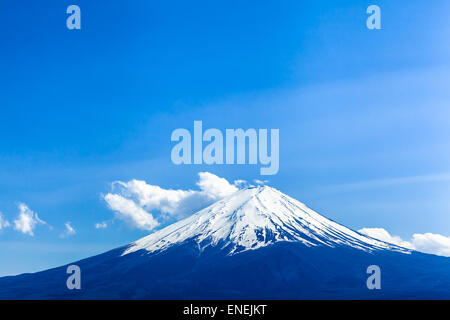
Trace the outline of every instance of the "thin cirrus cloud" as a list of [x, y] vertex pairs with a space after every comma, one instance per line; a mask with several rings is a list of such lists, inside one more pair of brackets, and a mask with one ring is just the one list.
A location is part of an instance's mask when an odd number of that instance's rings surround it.
[[450, 173], [446, 173], [429, 174], [425, 175], [411, 176], [392, 178], [378, 179], [362, 181], [351, 183], [329, 186], [323, 188], [329, 191], [349, 191], [376, 188], [407, 184], [417, 183], [438, 182], [443, 182], [450, 181]]
[[34, 229], [39, 225], [47, 225], [47, 223], [39, 218], [37, 213], [33, 211], [24, 203], [21, 203], [18, 205], [19, 209], [19, 215], [16, 220], [13, 221], [15, 230], [27, 235], [34, 236]]
[[[0, 211], [0, 230], [10, 227], [13, 227], [14, 230], [26, 235], [34, 236], [34, 232], [36, 228], [40, 225], [45, 225], [51, 230], [53, 230], [52, 226], [45, 221], [39, 218], [38, 214], [29, 208], [27, 204], [23, 203], [18, 204], [19, 213], [16, 219], [11, 223], [5, 218]], [[60, 236], [61, 238], [65, 238], [76, 234], [76, 230], [69, 221], [64, 224], [64, 229]]]
[[62, 238], [64, 238], [72, 236], [76, 234], [76, 230], [74, 228], [71, 224], [71, 222], [67, 222], [64, 224], [65, 228], [64, 232], [59, 236]]
[[405, 240], [398, 236], [392, 235], [389, 232], [382, 228], [364, 228], [358, 231], [361, 233], [380, 240], [397, 245], [410, 249], [425, 253], [438, 255], [443, 256], [450, 257], [450, 238], [439, 234], [428, 233], [422, 234], [414, 234], [410, 240]]
[[10, 225], [9, 221], [5, 219], [2, 213], [0, 211], [0, 231], [5, 228], [9, 227]]
[[255, 179], [252, 181], [258, 185], [264, 185], [268, 183], [270, 181], [266, 180], [263, 180]]
[[177, 219], [183, 218], [237, 191], [236, 185], [230, 183], [226, 180], [208, 172], [200, 172], [197, 184], [200, 190], [182, 190], [164, 189], [156, 185], [152, 185], [140, 180], [132, 180], [128, 182], [117, 181], [112, 184], [112, 192], [105, 195], [104, 198], [109, 208], [114, 211], [116, 218], [123, 220], [133, 227], [143, 230], [151, 230], [160, 225], [161, 221], [171, 217]]

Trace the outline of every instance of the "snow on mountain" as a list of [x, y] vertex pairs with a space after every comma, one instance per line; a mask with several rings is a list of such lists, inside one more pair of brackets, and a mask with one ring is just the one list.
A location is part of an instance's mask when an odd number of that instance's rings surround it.
[[347, 246], [365, 251], [388, 250], [410, 254], [410, 250], [380, 241], [361, 234], [326, 218], [294, 199], [273, 188], [266, 186], [243, 189], [209, 206], [187, 218], [164, 228], [131, 244], [121, 255], [125, 255], [143, 249], [151, 253], [163, 251], [170, 247], [193, 239], [201, 250], [209, 246], [219, 246], [230, 255], [267, 246], [276, 242], [300, 242], [309, 247], [316, 246], [326, 246], [330, 247]]

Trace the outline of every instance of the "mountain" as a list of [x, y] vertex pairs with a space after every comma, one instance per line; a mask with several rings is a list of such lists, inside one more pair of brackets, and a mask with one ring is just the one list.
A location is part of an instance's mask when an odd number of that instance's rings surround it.
[[[126, 246], [74, 263], [81, 268], [82, 290], [68, 290], [66, 286], [68, 275], [64, 266], [36, 273], [0, 278], [0, 299], [387, 299], [450, 299], [450, 259], [416, 252], [377, 240], [363, 235], [322, 216], [296, 200], [269, 186], [241, 190], [207, 207], [193, 215]], [[367, 268], [375, 264], [381, 268], [381, 290], [369, 290], [366, 285]]]
[[285, 195], [273, 188], [266, 186], [241, 190], [185, 219], [135, 242], [123, 254], [144, 250], [152, 253], [165, 250], [174, 245], [178, 245], [188, 240], [194, 240], [198, 243], [200, 250], [210, 246], [220, 246], [223, 251], [230, 255], [249, 250], [255, 250], [279, 242], [299, 242], [307, 246], [325, 245], [330, 247], [347, 246], [366, 251], [381, 250], [386, 249], [410, 254], [410, 251], [360, 234], [334, 222], [315, 212], [296, 200]]

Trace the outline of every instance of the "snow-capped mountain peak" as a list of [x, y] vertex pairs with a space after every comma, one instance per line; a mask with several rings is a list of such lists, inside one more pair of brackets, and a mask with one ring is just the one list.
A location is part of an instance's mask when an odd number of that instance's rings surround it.
[[407, 253], [411, 251], [406, 249], [367, 237], [322, 216], [298, 201], [273, 188], [266, 186], [260, 186], [241, 190], [207, 207], [191, 216], [166, 227], [131, 244], [123, 253], [124, 255], [144, 249], [151, 253], [165, 250], [174, 245], [180, 244], [189, 240], [195, 240], [201, 249], [210, 246], [219, 246], [231, 255], [248, 250], [252, 250], [267, 246], [279, 241], [300, 242], [307, 246], [318, 246], [322, 245], [331, 247], [342, 246], [348, 246], [367, 251], [382, 250], [392, 250]]

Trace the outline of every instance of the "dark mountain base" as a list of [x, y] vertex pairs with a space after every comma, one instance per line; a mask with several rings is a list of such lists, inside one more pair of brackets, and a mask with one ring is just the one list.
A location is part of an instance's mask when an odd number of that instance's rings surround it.
[[[450, 299], [450, 259], [414, 252], [410, 255], [388, 251], [369, 253], [350, 248], [307, 247], [299, 243], [278, 243], [264, 248], [244, 252], [228, 257], [217, 247], [200, 252], [196, 243], [186, 243], [157, 254], [149, 254], [143, 250], [120, 257], [124, 247], [74, 263], [81, 268], [82, 290], [68, 290], [66, 286], [67, 275], [65, 266], [33, 274], [0, 278], [0, 299]], [[381, 290], [369, 290], [366, 285], [367, 277], [366, 270], [369, 265], [378, 265], [381, 269]]]

